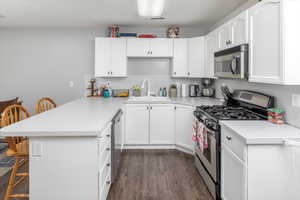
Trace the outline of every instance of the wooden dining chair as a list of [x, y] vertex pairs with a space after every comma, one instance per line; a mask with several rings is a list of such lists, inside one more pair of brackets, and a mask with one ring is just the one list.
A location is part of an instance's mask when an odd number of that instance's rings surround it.
[[[15, 157], [15, 162], [12, 169], [4, 200], [9, 200], [13, 198], [29, 198], [29, 194], [13, 194], [15, 187], [29, 177], [28, 169], [24, 172], [19, 172], [21, 168], [25, 165], [29, 163], [29, 140], [25, 137], [7, 137], [6, 139], [8, 143], [8, 147], [7, 156], [11, 156]], [[10, 105], [3, 111], [1, 121], [2, 127], [7, 126], [20, 121], [29, 117], [31, 117], [29, 113], [23, 106], [19, 105]], [[26, 167], [28, 168], [28, 164]]]
[[45, 97], [43, 98], [42, 98], [37, 102], [36, 107], [36, 113], [38, 114], [49, 110], [57, 107], [56, 103], [50, 98], [46, 97]]

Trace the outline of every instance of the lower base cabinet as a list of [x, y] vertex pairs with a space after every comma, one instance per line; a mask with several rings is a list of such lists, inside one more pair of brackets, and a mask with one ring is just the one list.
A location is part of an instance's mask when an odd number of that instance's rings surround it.
[[174, 109], [174, 105], [165, 105], [161, 104], [161, 105], [156, 104], [154, 105], [150, 105], [150, 110], [149, 137], [150, 141], [148, 142], [151, 144], [161, 144], [170, 145], [174, 144], [175, 140], [174, 130], [175, 132], [174, 120], [175, 114]]
[[291, 200], [298, 200], [300, 196], [294, 195], [295, 190], [298, 191], [300, 190], [293, 185], [293, 179], [295, 179], [294, 173], [290, 169], [292, 164], [288, 147], [281, 144], [271, 144], [267, 145], [261, 144], [247, 144], [242, 141], [238, 135], [238, 134], [229, 129], [225, 126], [222, 126], [221, 131], [222, 150], [221, 159], [221, 191], [223, 200], [264, 200], [268, 199], [277, 200], [282, 200], [286, 199]]
[[157, 146], [174, 146], [176, 145], [181, 148], [190, 152], [194, 151], [193, 150], [194, 144], [192, 140], [193, 107], [184, 105], [164, 104], [126, 104], [125, 119], [125, 146], [141, 146], [145, 145], [154, 147]]
[[222, 188], [223, 200], [246, 200], [246, 190], [245, 192], [246, 186], [245, 187], [246, 180], [246, 166], [244, 161], [243, 161], [224, 144], [222, 144], [222, 154], [221, 152], [222, 158]]
[[111, 151], [111, 124], [109, 124], [106, 129], [102, 132], [101, 136], [98, 138], [99, 154], [99, 181], [98, 180], [99, 186], [99, 200], [106, 200], [108, 195], [111, 184], [111, 173], [112, 167], [111, 169], [112, 164]]
[[193, 130], [192, 125], [193, 127], [193, 110], [194, 110], [192, 106], [179, 105], [175, 105], [175, 141], [176, 145], [183, 148], [188, 150], [193, 151], [194, 147], [194, 143], [192, 139]]
[[148, 104], [128, 104], [127, 106], [126, 104], [125, 119], [125, 144], [128, 145], [140, 145], [149, 144], [149, 133], [148, 135], [149, 127], [149, 108], [150, 108]]

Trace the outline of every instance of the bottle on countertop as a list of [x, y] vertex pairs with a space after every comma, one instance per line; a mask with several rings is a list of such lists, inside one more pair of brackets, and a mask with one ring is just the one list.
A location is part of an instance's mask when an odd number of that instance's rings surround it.
[[163, 89], [161, 87], [159, 91], [159, 96], [163, 96]]
[[167, 88], [165, 86], [163, 89], [163, 96], [166, 97], [167, 95]]

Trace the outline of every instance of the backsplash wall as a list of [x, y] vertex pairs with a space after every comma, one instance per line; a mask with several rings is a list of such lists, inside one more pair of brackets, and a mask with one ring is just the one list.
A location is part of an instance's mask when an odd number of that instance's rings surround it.
[[300, 86], [292, 86], [274, 85], [270, 84], [252, 83], [244, 81], [231, 80], [219, 79], [220, 80], [216, 80], [215, 85], [217, 89], [217, 90], [216, 94], [218, 98], [222, 98], [220, 88], [223, 84], [227, 85], [230, 89], [244, 89], [256, 91], [271, 95], [275, 97], [276, 107], [284, 109], [286, 112], [286, 119], [288, 123], [299, 128], [300, 128], [300, 108], [292, 106], [292, 95], [295, 94], [300, 94]]
[[134, 58], [128, 60], [128, 77], [124, 78], [97, 78], [98, 83], [105, 83], [109, 81], [111, 82], [113, 88], [115, 89], [120, 88], [118, 89], [132, 88], [132, 86], [137, 84], [141, 85], [144, 79], [150, 80], [151, 92], [155, 92], [156, 95], [161, 87], [168, 87], [172, 84], [179, 83], [179, 84], [184, 83], [188, 84], [195, 83], [200, 83], [200, 79], [191, 79], [177, 78], [175, 79], [171, 77], [171, 64], [170, 59], [163, 59], [159, 58], [159, 59]]
[[[106, 28], [54, 28], [0, 28], [0, 100], [17, 96], [22, 99], [25, 107], [33, 114], [35, 104], [40, 97], [48, 96], [52, 98], [60, 105], [69, 101], [83, 97], [85, 90], [85, 77], [94, 74], [94, 37], [104, 37], [106, 32]], [[156, 34], [160, 37], [166, 37], [166, 27], [121, 27], [120, 31], [128, 32], [137, 31], [140, 33], [150, 33]], [[203, 28], [183, 27], [181, 30], [181, 37], [189, 37], [202, 35], [208, 32], [208, 28]], [[147, 77], [147, 75], [139, 74], [132, 77], [134, 78], [120, 79], [113, 79], [114, 84], [117, 86], [131, 85]], [[170, 80], [170, 76], [164, 75], [160, 77], [155, 76], [157, 81], [161, 81]], [[74, 84], [73, 88], [69, 86], [71, 80]], [[150, 74], [147, 78], [154, 78]], [[167, 82], [157, 85], [168, 84]], [[134, 66], [141, 64], [133, 64]], [[156, 64], [151, 64], [152, 67]]]

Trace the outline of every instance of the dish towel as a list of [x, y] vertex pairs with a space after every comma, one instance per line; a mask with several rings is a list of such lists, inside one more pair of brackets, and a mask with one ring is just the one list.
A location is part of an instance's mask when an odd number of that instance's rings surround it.
[[193, 127], [193, 141], [195, 141], [200, 151], [203, 152], [205, 148], [206, 150], [208, 147], [208, 141], [207, 130], [204, 124], [201, 122], [197, 120], [194, 120]]

